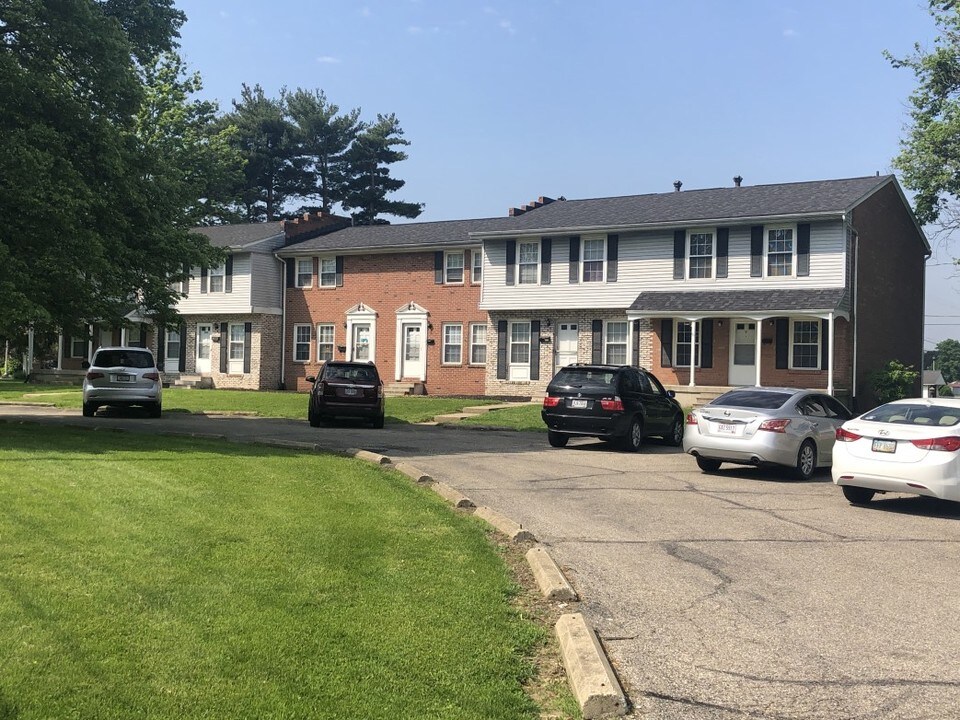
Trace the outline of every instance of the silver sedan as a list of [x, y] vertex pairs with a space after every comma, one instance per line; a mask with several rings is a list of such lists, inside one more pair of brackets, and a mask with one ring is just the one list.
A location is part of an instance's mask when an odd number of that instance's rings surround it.
[[745, 387], [731, 390], [688, 415], [683, 442], [684, 451], [694, 456], [703, 472], [714, 472], [725, 462], [757, 466], [776, 465], [791, 467], [799, 479], [809, 479], [818, 467], [831, 464], [837, 427], [853, 416], [844, 405], [825, 392], [787, 388]]

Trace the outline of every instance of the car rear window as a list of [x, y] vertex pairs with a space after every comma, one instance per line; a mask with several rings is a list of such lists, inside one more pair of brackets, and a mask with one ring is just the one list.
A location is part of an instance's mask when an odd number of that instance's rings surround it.
[[550, 384], [556, 387], [591, 388], [606, 388], [615, 387], [616, 372], [592, 369], [571, 369], [560, 371]]
[[154, 363], [152, 355], [148, 352], [144, 351], [116, 350], [106, 350], [96, 352], [93, 364], [98, 367], [113, 367], [122, 366], [132, 368], [145, 369], [154, 367]]
[[883, 405], [870, 411], [862, 416], [864, 420], [887, 423], [918, 425], [955, 426], [960, 422], [960, 408], [954, 408], [922, 404], [899, 403]]
[[709, 404], [714, 406], [741, 407], [764, 409], [776, 409], [782, 407], [794, 394], [786, 392], [747, 390], [733, 390], [722, 395]]
[[330, 381], [336, 381], [340, 380], [358, 383], [377, 383], [379, 379], [376, 368], [371, 366], [356, 366], [334, 365], [329, 364], [325, 366], [322, 380]]

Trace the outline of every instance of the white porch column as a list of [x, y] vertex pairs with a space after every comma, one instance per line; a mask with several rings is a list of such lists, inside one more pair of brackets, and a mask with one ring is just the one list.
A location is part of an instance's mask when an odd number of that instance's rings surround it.
[[763, 319], [752, 318], [755, 320], [757, 329], [755, 335], [755, 386], [760, 387], [761, 385], [761, 356], [763, 325]]
[[121, 336], [120, 345], [126, 347], [127, 345], [127, 329], [125, 326], [121, 328]]
[[828, 366], [827, 393], [833, 396], [834, 390], [834, 359], [835, 315], [831, 312], [828, 316]]
[[87, 360], [89, 363], [92, 359], [93, 351], [93, 324], [89, 324], [88, 327], [89, 338], [88, 343], [88, 347]]
[[25, 373], [28, 377], [32, 372], [34, 353], [34, 330], [32, 322], [28, 329], [28, 337], [27, 360], [25, 371]]
[[691, 342], [690, 371], [689, 386], [691, 387], [695, 386], [695, 370], [698, 342], [698, 320], [691, 320]]
[[56, 368], [58, 371], [62, 370], [63, 344], [63, 335], [62, 331], [58, 333], [58, 344], [57, 363]]

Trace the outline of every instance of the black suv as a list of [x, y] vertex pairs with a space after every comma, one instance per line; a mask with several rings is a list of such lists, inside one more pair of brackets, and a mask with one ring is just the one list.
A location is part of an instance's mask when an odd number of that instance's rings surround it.
[[307, 377], [306, 381], [313, 382], [308, 408], [308, 417], [311, 427], [318, 427], [325, 418], [341, 417], [360, 418], [370, 420], [374, 428], [383, 428], [385, 411], [383, 385], [374, 363], [361, 362], [327, 361], [318, 377]]
[[625, 450], [637, 452], [646, 436], [660, 436], [671, 445], [678, 446], [682, 443], [684, 428], [683, 410], [674, 398], [675, 392], [665, 390], [657, 378], [644, 369], [620, 365], [573, 364], [562, 368], [549, 383], [541, 414], [548, 428], [548, 438], [551, 446], [564, 447], [571, 436], [594, 436], [604, 440], [617, 441]]

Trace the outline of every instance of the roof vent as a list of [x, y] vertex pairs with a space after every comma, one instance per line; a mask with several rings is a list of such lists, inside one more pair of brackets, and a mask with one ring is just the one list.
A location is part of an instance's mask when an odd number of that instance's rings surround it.
[[734, 184], [735, 182], [735, 187], [741, 187], [742, 180], [743, 180], [742, 176], [738, 175], [733, 178]]
[[682, 185], [682, 181], [678, 180], [673, 183], [676, 192], [680, 192]]

